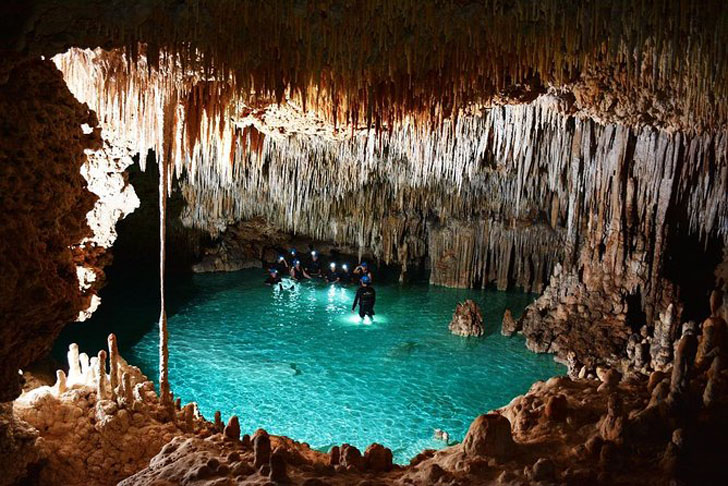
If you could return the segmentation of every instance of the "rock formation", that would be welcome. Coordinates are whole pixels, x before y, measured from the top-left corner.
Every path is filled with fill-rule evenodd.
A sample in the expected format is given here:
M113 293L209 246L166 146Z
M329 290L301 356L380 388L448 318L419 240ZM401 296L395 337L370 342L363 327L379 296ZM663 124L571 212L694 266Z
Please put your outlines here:
M100 275L90 275L82 290L78 287L77 264L96 268L103 255L96 251L87 251L82 242L91 235L85 216L94 206L95 196L85 189L86 183L81 173L86 157L83 151L101 149L96 115L72 97L59 73L50 62L35 60L15 65L8 73L0 89L0 191L0 272L3 276L0 286L0 314L3 322L0 328L0 403L16 398L20 391L18 370L47 353L53 341L65 324L72 321L89 306ZM82 124L91 128L90 133L83 133ZM3 55L2 65L11 61Z
M0 242L0 315L0 403L20 394L20 369L47 352L64 323L88 317L96 306L116 222L138 204L123 175L136 153L143 171L150 149L161 172L160 194L163 207L176 179L186 204L181 221L217 240L198 270L239 269L259 254L261 237L271 234L322 241L410 269L428 268L431 284L475 288L515 286L542 293L517 322L504 315L504 334L523 333L531 351L552 352L569 365L570 377L537 384L502 410L477 417L462 445L419 455L408 468L390 467L391 453L375 444L364 452L346 443L328 455L262 432L240 438L239 421L207 423L191 403L173 410L165 379L164 308L162 304L162 408L151 384L120 358L111 339L107 371L105 351L91 358L70 348L68 373L58 371L55 386L35 389L0 411L2 465L18 479L29 470L45 483L126 483L221 484L239 482L454 484L675 482L726 483L721 461L725 451L727 297L715 293L707 310L707 292L728 282L728 10L722 1L592 2L573 0L455 2L366 0L342 7L334 2L128 0L124 2L34 0L0 5ZM468 330L479 312L467 308Z
M17 442L22 437L31 438L25 452L15 452L7 458L16 461L27 454L20 464L27 464L22 468L15 466L16 476L3 478L2 484L12 484L35 470L40 484L59 484L76 485L87 484L112 485L142 468L174 437L190 434L209 434L212 426L194 413L187 421L184 410L178 410L173 421L169 418L150 381L135 367L128 365L118 353L114 337L109 336L110 367L107 374L106 353L103 349L89 363L85 354L79 354L77 345L72 344L69 350L69 374L67 379L62 371L58 371L58 380L54 386L44 386L25 393L15 401L11 412L13 420L30 432L13 432Z
M472 300L469 299L465 301L457 304L453 317L448 327L451 333L457 335L466 337L471 336L479 337L483 335L485 331L484 327L482 314L478 305Z

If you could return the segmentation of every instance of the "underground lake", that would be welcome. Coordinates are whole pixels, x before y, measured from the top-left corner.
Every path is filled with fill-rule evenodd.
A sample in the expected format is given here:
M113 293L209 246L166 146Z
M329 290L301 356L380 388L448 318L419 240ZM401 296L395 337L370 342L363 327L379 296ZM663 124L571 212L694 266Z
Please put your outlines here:
M260 426L272 434L288 436L322 450L347 442L363 450L374 441L392 449L395 462L406 463L425 448L444 448L445 442L434 437L435 428L448 432L451 444L462 440L474 416L508 404L513 397L526 392L534 381L565 374L565 367L553 361L553 356L528 352L521 336L506 338L498 333L505 308L510 308L516 318L535 296L517 291L462 290L431 286L426 283L398 284L395 279L374 282L377 293L375 321L365 324L350 310L357 286L307 281L288 291L262 285L266 275L260 268L235 272L192 275L168 279L169 315L170 380L173 393L185 402L194 401L209 421L219 408L225 421L233 414L239 415L242 432L251 434ZM121 355L156 382L158 374L158 292L151 278L148 285L124 285L134 277L115 274L102 294L103 304L89 321L68 326L57 342L53 354L62 362L70 342L78 342L82 352L93 353L104 347L109 331L118 334ZM449 334L448 325L457 302L472 298L482 309L487 334L481 338L465 338Z

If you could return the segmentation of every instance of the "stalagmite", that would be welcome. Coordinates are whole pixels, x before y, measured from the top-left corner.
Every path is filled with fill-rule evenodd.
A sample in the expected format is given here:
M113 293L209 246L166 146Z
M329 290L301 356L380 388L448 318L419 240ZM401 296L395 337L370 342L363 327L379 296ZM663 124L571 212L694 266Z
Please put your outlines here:
M518 323L513 317L510 309L506 309L502 321L501 330L501 334L505 336L511 336L518 331Z
M460 336L473 336L480 337L485 333L482 314L478 304L469 299L457 304L456 308L451 321L448 327L451 333Z
M106 359L106 351L100 350L97 355L96 368L96 391L98 400L104 400L108 398L107 389Z
M116 336L114 334L110 334L107 339L108 343L109 357L109 372L111 393L111 397L114 401L117 397L117 388L119 385L119 355Z
M227 424L224 428L223 432L226 437L233 440L240 440L240 428L238 416L232 415ZM222 429L222 422L220 422L220 429ZM216 417L216 424L217 422L217 415Z
M83 374L79 358L79 349L77 343L71 343L69 346L69 350L67 354L67 358L69 370L68 375L68 383L72 384L74 383L78 383L81 381Z
M57 370L56 373L57 380L54 386L56 396L60 396L66 391L67 387L67 381L66 374L61 370Z
M126 405L129 406L133 403L134 399L132 382L130 373L126 372L122 372L122 378L121 382L123 399Z
M708 379L702 397L703 404L706 408L710 408L716 405L716 403L725 392L725 379L722 374L725 367L724 358L720 355L716 355L713 359L711 366L708 372Z
M262 430L257 430L253 438L254 462L254 466L256 469L269 463L271 448L270 438L266 432Z
M79 361L82 375L84 380L87 380L90 372L92 372L88 355L85 353L79 353Z
M694 362L698 343L697 339L693 333L685 333L678 343L674 361L670 384L670 391L668 397L668 401L672 404L679 406L683 405L684 398L688 390L691 372Z
M285 452L277 447L270 456L269 464L270 468L269 476L269 480L276 484L280 484L290 482L286 471Z

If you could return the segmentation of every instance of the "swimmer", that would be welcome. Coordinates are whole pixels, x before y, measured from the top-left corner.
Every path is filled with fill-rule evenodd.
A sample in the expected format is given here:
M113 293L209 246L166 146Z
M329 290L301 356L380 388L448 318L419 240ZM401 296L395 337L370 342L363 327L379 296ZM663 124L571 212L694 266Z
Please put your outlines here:
M341 267L341 271L337 272L339 280L338 281L343 284L347 284L351 282L351 275L349 271L348 266L345 262Z
M300 260L296 259L293 263L293 265L290 270L290 275L294 280L299 281L306 279L311 279L311 277L302 266Z
M363 261L354 269L353 274L355 278L361 279L365 276L369 277L370 283L373 281L373 276L370 270L366 261Z
M439 428L434 430L434 438L438 440L444 441L447 445L449 445L450 439L449 433Z
M307 272L313 277L317 277L321 276L321 263L318 254L315 250L311 250L311 260L306 267Z
M359 315L363 320L366 316L373 320L374 312L374 307L376 299L376 292L370 285L372 280L366 274L360 279L361 286L357 291L352 308L352 312L356 312L356 307L359 303Z
M327 281L330 283L335 283L340 281L340 277L338 272L336 270L336 264L337 263L331 262L329 266L329 271L326 277Z
M289 265L284 255L280 254L278 256L276 264L279 271L283 269L288 269Z
M280 284L282 281L281 277L280 277L277 269L273 268L272 267L269 271L269 275L267 279L264 281L265 285L272 286L278 284Z

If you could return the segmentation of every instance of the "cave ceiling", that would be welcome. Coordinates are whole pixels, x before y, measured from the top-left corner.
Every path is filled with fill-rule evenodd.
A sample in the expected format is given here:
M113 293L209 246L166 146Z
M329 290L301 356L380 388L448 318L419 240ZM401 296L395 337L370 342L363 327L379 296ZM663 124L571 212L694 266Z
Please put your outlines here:
M724 128L728 119L728 63L722 62L727 55L728 10L722 1L664 1L658 2L547 0L426 1L404 0L333 1L151 0L112 2L98 0L40 1L6 3L0 43L15 56L52 56L73 47L121 49L129 63L137 67L140 57L149 70L160 70L173 86L168 86L190 111L200 110L199 90L215 91L218 96L205 98L205 109L220 114L235 100L255 106L272 101L292 100L305 111L313 109L335 127L385 129L409 116L433 125L474 105L531 100L547 90L568 91L575 109L600 120L691 131ZM110 74L131 68L117 65Z

